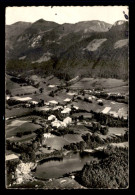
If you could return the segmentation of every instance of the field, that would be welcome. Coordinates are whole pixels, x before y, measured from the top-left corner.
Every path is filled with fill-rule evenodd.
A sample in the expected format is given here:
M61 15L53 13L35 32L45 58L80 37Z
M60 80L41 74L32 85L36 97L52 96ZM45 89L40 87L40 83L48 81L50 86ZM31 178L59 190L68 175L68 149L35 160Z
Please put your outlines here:
M118 87L127 86L128 83L123 81L123 80L118 79L114 79L108 78L109 79L99 78L95 78L97 79L91 78L84 78L82 79L69 87L72 89L90 89L97 88L110 89Z
M30 114L31 110L32 109L19 107L17 108L13 108L10 110L11 109L6 109L5 112L5 117L7 118L15 116L18 117L26 114Z
M36 91L38 90L34 87L32 86L20 86L18 87L17 87L13 89L12 90L12 95L16 96L17 94L22 96L23 95L27 95L27 93L31 94L35 92Z
M51 147L53 149L60 150L64 145L68 145L70 143L62 137L54 136L55 137L47 138L45 142L46 145Z
M110 127L108 132L107 135L98 134L99 136L100 137L104 139L106 139L108 137L112 137L117 136L124 135L126 128L120 128L114 127Z
M65 136L64 134L64 139L70 143L76 143L82 141L83 141L83 140L80 134L75 135L77 134L66 134Z
M34 131L39 128L41 128L41 126L36 124L34 124L30 122L26 121L22 121L22 125L21 122L19 120L15 120L14 122L6 126L6 137L8 138L16 135L16 133L21 132L30 131Z

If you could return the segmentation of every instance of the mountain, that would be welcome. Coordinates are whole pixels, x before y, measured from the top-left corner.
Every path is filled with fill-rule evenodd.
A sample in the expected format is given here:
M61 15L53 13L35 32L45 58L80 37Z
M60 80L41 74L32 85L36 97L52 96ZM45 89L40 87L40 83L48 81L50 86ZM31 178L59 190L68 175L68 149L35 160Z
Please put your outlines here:
M41 19L31 24L24 25L24 23L14 24L6 27L7 35L9 34L9 29L18 29L18 25L22 26L22 33L21 30L16 31L12 31L12 37L14 37L12 40L12 46L10 41L11 37L6 36L6 58L7 70L10 71L14 69L14 71L26 71L32 69L40 74L55 74L59 76L67 74L72 78L77 75L84 76L97 76L102 77L123 78L127 78L128 74L128 22L122 21L118 21L113 25L98 20L80 22L73 24L66 23L61 25L54 22L51 22Z

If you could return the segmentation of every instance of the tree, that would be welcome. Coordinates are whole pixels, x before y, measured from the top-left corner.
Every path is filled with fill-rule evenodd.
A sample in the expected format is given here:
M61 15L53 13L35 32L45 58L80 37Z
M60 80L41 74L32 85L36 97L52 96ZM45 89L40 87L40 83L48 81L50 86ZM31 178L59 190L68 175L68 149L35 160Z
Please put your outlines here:
M39 89L40 93L42 93L44 89L42 88Z
M81 141L80 144L80 151L82 152L86 147L86 143L83 141Z

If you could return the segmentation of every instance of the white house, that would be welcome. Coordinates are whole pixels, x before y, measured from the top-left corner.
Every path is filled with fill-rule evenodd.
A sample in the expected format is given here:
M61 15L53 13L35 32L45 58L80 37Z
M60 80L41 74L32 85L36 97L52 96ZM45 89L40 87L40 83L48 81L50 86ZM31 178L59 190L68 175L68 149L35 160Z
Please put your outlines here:
M80 108L76 106L73 106L73 108L75 108L77 110Z
M66 93L71 96L73 96L77 94L75 93L68 92L70 93Z
M49 101L50 106L53 106L58 105L58 102L54 100L50 100L52 101Z
M104 102L100 99L98 99L97 101L98 103L102 103Z
M31 101L32 104L37 105L39 103L36 101Z
M71 110L71 108L66 108L68 107L64 108L65 109L60 112L63 114L69 114Z
M56 116L54 115L50 115L48 118L49 121L55 120L56 118Z
M57 85L50 85L47 87L52 88L53 88Z
M72 100L69 98L67 98L63 101L66 102L70 102Z
M72 123L72 118L68 117L63 120L63 122L67 125L71 123Z

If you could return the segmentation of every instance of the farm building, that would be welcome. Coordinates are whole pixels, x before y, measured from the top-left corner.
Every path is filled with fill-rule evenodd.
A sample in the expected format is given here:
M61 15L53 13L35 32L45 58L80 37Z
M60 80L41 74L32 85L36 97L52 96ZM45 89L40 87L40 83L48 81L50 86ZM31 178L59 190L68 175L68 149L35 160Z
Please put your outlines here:
M71 102L71 99L69 98L67 98L63 101L66 102Z
M99 105L103 105L103 100L99 99L97 101Z
M58 103L58 102L54 100L50 100L52 101L49 101L50 106L54 106L53 107L59 104Z
M97 99L96 96L92 96L92 99Z
M49 121L55 120L56 118L56 116L54 115L50 115L48 118Z
M10 98L11 97L7 95L6 98L6 100L9 100Z
M110 111L109 114L116 118L118 118L118 113L114 111Z
M79 107L75 106L72 107L77 110L79 109Z
M31 103L35 105L39 103L36 101L32 101L29 103Z
M70 92L66 94L72 96L76 95L76 93L72 93Z
M53 88L57 85L48 85L49 88Z
M64 108L65 109L60 112L63 114L63 116L67 116L71 111L71 108L66 108L68 107Z
M67 125L72 123L72 118L68 117L64 119L63 122L63 123Z

